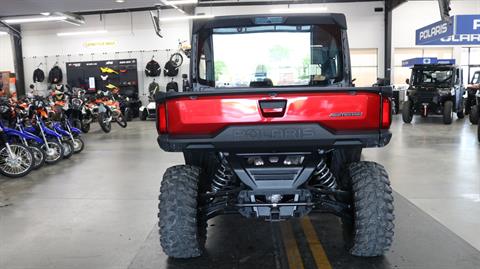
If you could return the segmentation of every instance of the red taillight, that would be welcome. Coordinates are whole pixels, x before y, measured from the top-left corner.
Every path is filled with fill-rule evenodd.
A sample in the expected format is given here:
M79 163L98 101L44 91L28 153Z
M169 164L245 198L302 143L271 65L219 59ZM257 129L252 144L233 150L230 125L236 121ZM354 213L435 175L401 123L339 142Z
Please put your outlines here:
M164 134L167 133L167 121L166 108L166 104L164 103L160 103L162 104L157 104L157 117L158 131L160 134Z
M390 98L386 97L383 97L382 100L382 109L381 128L384 129L389 129L392 121L392 115L391 110L392 110L391 106L391 102Z

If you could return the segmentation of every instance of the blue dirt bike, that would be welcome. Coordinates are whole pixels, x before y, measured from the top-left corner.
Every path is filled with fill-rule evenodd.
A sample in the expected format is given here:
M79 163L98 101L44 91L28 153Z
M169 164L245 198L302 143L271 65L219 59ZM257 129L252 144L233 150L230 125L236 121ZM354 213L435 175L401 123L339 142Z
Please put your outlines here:
M27 132L20 128L14 129L4 126L0 120L0 126L8 137L8 141L16 143L21 144L29 149L33 155L34 160L33 169L38 169L44 165L46 158L46 153L42 150L40 146L42 142L41 138L31 133Z
M84 148L84 142L80 136L81 134L81 130L72 126L70 122L64 117L63 117L61 122L54 122L53 125L53 129L59 134L63 136L63 140L68 140L73 146L73 153L80 153Z
M32 115L31 126L23 126L24 130L28 132L32 133L36 135L42 139L41 148L46 154L46 158L45 162L48 164L54 164L60 161L64 157L65 153L65 149L69 150L73 153L73 146L69 143L65 143L62 140L62 136L53 130L47 127L45 123L42 118L49 116L46 110L47 103L43 99L37 98L33 102L29 109ZM71 156L71 153L67 152L66 153Z
M0 127L0 173L5 176L15 178L24 176L28 174L33 169L34 161L33 155L31 151L26 147L20 144L10 142L11 136L10 138L1 126ZM8 102L4 102L0 101L0 117L1 115L0 123L4 115L9 115L11 111L9 105L8 107Z

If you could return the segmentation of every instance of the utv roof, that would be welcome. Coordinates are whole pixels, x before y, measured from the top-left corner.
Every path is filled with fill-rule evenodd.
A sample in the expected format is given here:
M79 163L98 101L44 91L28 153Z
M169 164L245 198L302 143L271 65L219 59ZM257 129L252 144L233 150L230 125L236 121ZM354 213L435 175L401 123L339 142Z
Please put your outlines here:
M216 28L241 27L269 25L280 25L284 24L289 25L304 25L327 24L336 25L343 29L347 29L346 19L344 14L336 13L313 13L311 14L269 14L247 15L223 16L215 17L209 20L197 20L193 22L192 32L197 33L202 30Z
M413 66L412 69L428 69L432 70L432 69L436 70L443 69L449 69L453 68L458 67L457 65L447 64L417 64Z

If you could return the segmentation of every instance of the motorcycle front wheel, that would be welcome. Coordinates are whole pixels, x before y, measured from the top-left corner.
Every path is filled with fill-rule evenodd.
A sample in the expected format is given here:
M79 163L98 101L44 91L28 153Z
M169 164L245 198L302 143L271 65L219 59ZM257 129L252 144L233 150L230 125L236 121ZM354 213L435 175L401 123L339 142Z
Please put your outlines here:
M83 151L84 147L84 141L79 137L74 137L73 142L74 153L76 154L77 153L81 153L79 152Z
M73 155L74 151L74 147L72 142L70 141L64 140L66 141L62 141L62 146L64 150L64 153L63 158L66 159L70 158Z
M81 128L80 128L83 133L88 133L90 130L90 123L82 123L81 126Z
M46 157L45 162L48 164L54 164L58 162L62 159L64 150L63 151L63 147L59 142L55 141L47 141L48 145L48 150L46 146L44 143L41 147L42 150L46 153Z
M116 121L119 126L123 128L126 128L127 126L127 120L123 113L119 113L121 114L117 117Z
M34 170L41 168L45 163L46 157L46 153L38 146L29 146L29 148L32 153L34 158L34 162L33 169L36 169Z
M105 112L101 112L100 114L99 112L99 117L98 121L101 128L105 133L109 133L111 130L111 122L112 121L108 120L108 116Z
M6 145L0 149L0 173L5 176L9 177L14 178L22 177L28 174L33 168L34 162L34 158L32 153L29 148L19 144L9 144L11 151L10 153Z

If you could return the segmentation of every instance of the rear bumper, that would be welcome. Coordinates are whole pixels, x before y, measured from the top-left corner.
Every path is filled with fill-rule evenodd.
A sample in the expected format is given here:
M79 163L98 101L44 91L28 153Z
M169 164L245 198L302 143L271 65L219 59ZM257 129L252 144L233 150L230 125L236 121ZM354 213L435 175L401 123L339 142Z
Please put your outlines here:
M161 135L157 139L160 146L164 151L171 152L178 152L194 150L210 150L214 151L225 150L241 151L282 150L293 150L295 151L304 150L327 149L335 147L382 147L388 144L392 135L388 130L375 131L333 133L317 124L270 124L268 125L232 126L225 129L217 135L213 137L173 137L167 134Z

